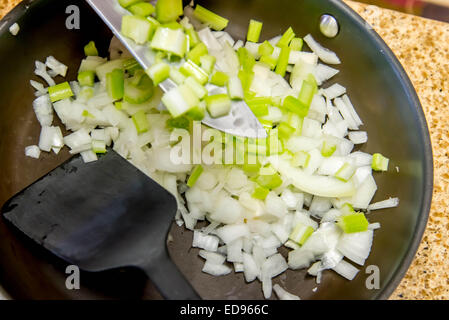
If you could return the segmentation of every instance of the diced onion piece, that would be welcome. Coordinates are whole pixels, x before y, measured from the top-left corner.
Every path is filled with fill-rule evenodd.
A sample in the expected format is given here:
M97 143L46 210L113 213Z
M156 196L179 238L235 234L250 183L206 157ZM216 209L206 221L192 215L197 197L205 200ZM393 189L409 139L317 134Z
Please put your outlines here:
M222 239L225 244L229 243L241 237L248 237L250 236L250 232L248 226L243 224L237 224L233 225L229 224L231 225L226 225L216 230L216 234Z
M389 199L377 202L369 205L368 208L369 211L373 210L377 210L382 209L396 207L399 205L399 198L389 198Z
M49 56L46 60L46 66L56 73L58 75L65 77L67 73L68 67L54 58L53 56Z
M80 152L82 158L84 162L84 163L88 163L93 162L98 160L96 153L91 150L88 150Z
M294 270L301 269L309 267L312 261L314 261L315 256L314 255L311 251L302 249L301 248L289 252L288 257L288 265L290 269Z
M210 262L214 264L222 264L226 261L226 257L225 256L221 254L216 252L212 252L205 250L200 250L199 252L199 256Z
M331 270L333 270L342 276L349 280L353 280L359 271L358 269L351 264L343 260L342 260Z
M352 233L344 233L339 240L337 248L343 255L352 261L360 265L364 265L365 261L368 257L371 250L372 243L373 237L373 230L368 230L364 232Z
M330 64L340 64L341 62L337 55L333 52L326 48L325 48L315 41L313 37L309 34L304 37L304 40L312 51L324 62Z
M351 141L355 144L362 144L367 142L368 140L368 136L366 131L351 131L353 132L349 132L348 136Z
M277 284L276 283L273 287L273 289L280 300L300 300L300 298L299 297L288 292Z
M9 28L9 32L14 36L15 36L19 33L20 29L20 27L18 23L16 23L12 24Z
M53 121L53 110L50 99L49 95L46 94L39 97L33 101L33 108L37 118L41 126L51 126L51 125Z
M250 282L254 281L260 274L260 269L255 260L253 256L245 252L243 252L242 257L243 255L243 259L244 273L245 281L249 283Z
M229 267L223 264L216 264L212 263L207 260L204 265L202 271L206 273L210 274L214 276L221 276L226 275L232 272L232 269Z
M102 154L106 153L106 142L103 140L92 140L92 151L97 154Z
M33 145L31 146L27 146L25 149L25 155L32 158L38 159L40 156L41 151L37 145Z
M193 247L204 249L204 250L213 252L217 251L219 240L216 236L211 235L207 235L199 231L195 230L194 232L192 246Z

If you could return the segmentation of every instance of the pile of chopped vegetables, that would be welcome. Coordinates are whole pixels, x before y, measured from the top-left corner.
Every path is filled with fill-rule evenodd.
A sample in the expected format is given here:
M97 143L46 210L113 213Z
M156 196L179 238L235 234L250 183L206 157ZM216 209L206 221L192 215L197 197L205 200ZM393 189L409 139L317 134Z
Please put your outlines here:
M177 224L193 231L193 247L199 248L199 256L205 260L203 272L216 276L222 276L232 272L242 272L247 282L260 281L265 298L270 298L273 288L280 299L299 299L276 284L272 287L272 279L289 269L306 269L319 283L323 271L330 269L352 281L359 271L355 265L363 266L371 250L374 230L380 228L380 223L369 223L366 216L369 211L397 206L399 200L394 198L371 204L377 189L373 171L388 171L389 159L378 153L373 155L353 149L368 140L367 132L358 130L363 124L347 94L346 88L339 84L324 85L340 71L331 66L340 64L338 56L315 41L311 35L300 38L291 27L273 39L261 41L262 22L250 20L246 41L233 39L225 30L229 20L200 6L182 8L182 0L159 0L155 7L147 2L136 0L119 0L122 9L128 11L122 22L122 34L140 44L147 45L152 66L145 71L115 38L110 44L110 59L100 57L94 41L84 47L86 58L81 62L77 81L56 83L54 78L67 76L67 67L50 55L44 63L37 61L35 73L47 82L47 88L39 82L31 80L37 97L32 106L42 127L38 145L26 147L25 154L38 159L41 151L57 153L66 145L72 154L80 154L85 162L94 161L110 147L175 195L178 203ZM220 117L229 113L231 100L243 99L267 130L268 139L247 139L221 134L222 140L206 141L223 151L234 148L230 163L223 163L224 157L212 164L175 163L170 155L182 142L172 137L177 130L193 131L195 121L202 120L207 111L211 117ZM178 86L164 94L156 85L169 78ZM60 128L53 125L54 111L70 133L64 137ZM208 94L216 86L227 87L227 94L213 95ZM193 143L192 154L203 152L204 142L198 146ZM287 259L277 251L283 246L290 249ZM248 160L255 154L257 161ZM304 41L310 51L304 50Z

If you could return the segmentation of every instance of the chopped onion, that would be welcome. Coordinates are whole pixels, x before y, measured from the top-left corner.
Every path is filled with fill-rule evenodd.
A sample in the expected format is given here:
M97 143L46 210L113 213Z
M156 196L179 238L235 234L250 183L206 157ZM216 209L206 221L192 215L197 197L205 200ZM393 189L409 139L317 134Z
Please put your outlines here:
M37 145L33 145L31 146L27 146L25 149L25 155L32 158L39 159L41 151Z
M331 269L333 270L342 276L349 280L353 280L359 271L359 270L349 263L343 260L341 260L339 264L333 268Z
M276 283L273 287L273 289L280 300L300 300L300 298L299 297L288 292L277 284Z
M370 211L372 210L376 210L388 208L397 207L399 204L399 199L397 198L389 198L389 199L377 202L369 205L367 209Z
M330 64L340 64L341 62L337 55L333 52L328 49L323 47L317 42L314 39L310 34L309 34L304 37L304 40L312 51L324 62Z

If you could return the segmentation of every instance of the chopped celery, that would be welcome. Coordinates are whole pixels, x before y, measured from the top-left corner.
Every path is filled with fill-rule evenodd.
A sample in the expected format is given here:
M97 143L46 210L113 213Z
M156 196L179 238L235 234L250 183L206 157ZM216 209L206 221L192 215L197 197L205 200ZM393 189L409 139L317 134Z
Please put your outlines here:
M150 45L151 49L159 50L175 55L182 58L185 54L187 49L186 42L186 36L183 29L173 29L165 27L159 26L154 34L153 38Z
M126 8L132 5L142 1L143 0L118 0L119 4L124 8Z
M313 99L314 93L315 95L315 90L316 86L312 83L306 80L304 80L300 91L298 99L301 103L309 108Z
M314 230L311 226L307 226L301 223L298 223L294 228L289 237L289 239L302 246L308 239L312 234Z
M264 55L259 59L259 63L260 62L264 64L268 67L271 69L269 70L274 70L278 62L278 60L274 57L270 55Z
M300 117L299 115L292 112L289 112L287 122L288 124L300 133L301 132L304 118Z
M218 86L225 86L227 83L229 79L229 76L225 73L220 71L216 71L212 76L210 80L210 83L215 85Z
M199 37L197 32L195 31L193 27L190 27L185 29L186 35L188 36L190 45L193 47L200 43L201 41Z
M253 113L256 117L262 117L268 115L269 113L268 105L267 104L259 103L260 104L255 103L253 104L248 104L249 107Z
M121 101L117 101L113 103L115 104L114 105L117 110L122 110L123 108L123 102Z
M132 58L129 59L124 61L123 63L123 67L130 75L134 75L136 71L141 70L143 70L142 66L138 63L136 59Z
M106 153L106 145L105 141L101 140L92 140L92 151L97 154L99 153L103 154Z
M344 215L355 214L356 212L351 204L347 203L344 203L340 209L339 209L343 216Z
M77 78L80 85L83 86L93 87L94 86L95 78L95 72L93 71L83 71L79 73Z
M170 68L170 72L169 76L171 80L172 80L178 85L182 84L186 80L186 76L183 75L178 69L174 68Z
M274 49L274 47L267 41L265 41L259 46L258 51L259 55L262 56L269 56L273 53Z
M173 129L178 128L182 129L189 130L191 122L188 118L184 116L182 116L175 118L171 118L166 121L166 124L169 129Z
M247 41L253 42L256 43L259 41L260 36L263 24L264 23L251 19L250 21L248 30L247 35Z
M240 80L237 76L233 76L232 78L231 76L227 84L228 94L232 100L241 100L244 98L244 94L242 85Z
M106 75L106 86L109 97L113 99L114 100L119 100L123 98L124 94L124 71L121 69L114 69L114 70Z
M254 72L250 71L240 70L238 74L238 76L242 84L242 87L246 95L248 91L251 86L254 76Z
M200 65L201 60L200 59L202 55L208 54L208 50L205 44L201 42L200 42L191 50L187 54L187 59L189 59L196 63L198 65Z
M309 109L309 107L300 102L300 101L292 96L289 96L284 99L283 105L283 109L284 108L289 111L299 115L301 117L306 117L308 113Z
M98 56L99 54L94 41L90 41L84 48L85 55L88 56Z
M198 105L190 109L186 114L186 116L195 121L201 121L204 119L206 110L206 103L203 101L201 101Z
M140 110L132 116L132 119L135 126L138 134L140 134L148 131L149 127L149 123L146 115L144 111L142 110Z
M285 76L286 71L288 64L291 48L287 46L283 46L282 45L281 50L278 60L275 70L275 72L283 77Z
M313 86L313 95L315 95L318 91L318 86L315 76L313 74L309 74L308 73L306 81L310 83L309 84Z
M282 180L279 174L277 173L273 173L275 174L267 175L259 175L256 180L257 183L261 186L268 189L274 189L282 185Z
M205 98L203 97L207 95L207 89L202 85L193 77L191 77L191 76L187 78L184 83L194 92L199 99Z
M192 187L194 186L196 182L203 172L204 170L202 166L200 165L196 165L193 170L187 182L187 186Z
M63 83L55 85L55 86L48 87L48 91L50 98L51 102L55 102L61 100L71 97L74 95L71 88L69 83L67 82L63 82Z
M297 151L299 152L295 153L291 161L293 166L295 167L299 167L306 168L308 165L311 157L309 153L304 151Z
M340 180L344 182L346 182L355 174L356 168L355 166L349 163L346 163L336 172L335 177Z
M208 74L211 74L215 66L216 60L216 59L214 56L207 54L200 57L200 64L201 68Z
M209 113L212 118L216 118L227 115L230 112L231 108L231 100L228 95L224 94L220 94L216 95L208 96L205 99L207 105L207 109Z
M213 29L217 31L223 30L223 29L227 27L228 23L228 19L222 17L203 7L199 5L196 5L196 7L193 13L193 16L200 21L209 26Z
M247 163L243 164L242 168L244 172L251 175L252 174L257 174L259 172L260 168L260 164L258 163L252 164Z
M270 191L270 190L260 186L256 186L252 195L252 197L256 199L265 200Z
M337 148L338 147L334 144L324 139L321 151L321 155L324 157L329 157L333 155Z
M183 14L183 7L182 0L158 0L156 4L156 19L162 23L165 23L178 20L176 19Z
M140 16L146 17L152 15L155 11L155 7L151 4L147 2L139 2L137 3L132 5L127 8L131 13L135 15Z
M154 85L152 81L146 73L141 78L138 85L132 84L133 78L129 78L125 80L124 90L124 94L123 101L133 104L140 104L145 102L149 100L153 96L154 92Z
M295 128L284 122L282 122L278 127L279 137L282 139L289 139L292 134L296 131Z
M124 61L127 61L122 59L118 59L116 60L112 60L100 65L96 67L95 71L99 80L103 83L105 83L106 79L106 74L111 72L115 69L123 69Z
M289 46L290 42L295 38L295 34L292 28L290 27L289 27L282 36L278 43L275 45L282 48L283 47Z
M247 48L243 47L242 47L237 50L237 54L239 59L240 64L244 71L248 72L252 72L254 66L256 62L254 56L249 52Z
M369 223L364 214L360 212L359 212L357 213L356 213L345 215L340 216L337 223L345 233L354 233L367 231Z
M187 60L180 68L180 72L184 74L186 76L191 76L195 78L200 84L204 85L208 82L209 78L208 74L196 64L192 61L191 60Z
M164 93L162 101L167 108L169 112L173 117L177 117L182 115L199 105L199 100L197 96L193 93L189 87L183 84L181 86L175 87Z
M295 38L292 39L289 46L290 46L291 49L295 51L301 51L303 46L303 40L304 39L295 37Z
M182 25L175 21L170 21L172 22L162 24L162 27L167 28L169 28L173 30L180 29L182 29Z
M374 155L373 153L372 164L372 169L376 171L387 171L388 169L389 159L385 157L381 154L379 153L375 153Z
M169 77L170 73L170 66L167 64L163 62L153 64L150 68L148 68L146 72L150 77L153 81L154 85L158 85L160 83L164 81Z
M150 21L143 17L130 15L125 15L122 19L121 33L125 36L133 40L138 44L144 44L150 40L155 30L155 27Z

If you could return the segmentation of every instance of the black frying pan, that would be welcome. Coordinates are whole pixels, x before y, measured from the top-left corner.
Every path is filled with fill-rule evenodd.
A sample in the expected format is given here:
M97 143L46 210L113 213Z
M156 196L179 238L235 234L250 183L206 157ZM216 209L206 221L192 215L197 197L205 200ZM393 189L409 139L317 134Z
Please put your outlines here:
M324 45L337 52L342 61L340 74L330 83L338 82L347 87L352 100L365 124L363 129L368 131L370 139L360 150L372 153L380 151L391 159L389 173L375 176L379 189L373 201L382 200L390 196L398 196L401 200L399 208L384 210L370 214L368 218L372 222L381 222L382 228L375 233L373 250L366 264L380 267L380 290L368 290L365 285L367 276L364 267L354 281L349 282L330 271L324 272L322 282L314 293L315 279L307 276L305 271L289 271L274 280L288 290L306 299L384 299L389 297L404 275L414 256L426 225L431 199L433 182L432 151L426 122L417 96L406 74L390 50L375 32L356 14L339 0L238 0L216 1L200 1L200 3L230 19L229 32L236 38L245 38L249 18L254 18L264 22L262 40L281 33L290 25L301 36L310 33ZM24 157L24 147L37 142L40 129L31 106L34 96L28 80L33 79L34 60L44 60L49 54L69 65L68 79L75 79L79 63L83 55L82 48L89 40L95 40L102 55L106 55L111 33L83 1L50 0L28 1L22 3L3 19L0 28L0 59L2 63L0 82L0 206L13 195L69 158L68 152L64 151L57 155L43 155L39 161ZM0 219L0 281L14 299L49 299L160 298L158 293L142 273L132 268L127 268L98 273L81 273L81 290L66 290L66 264L12 229ZM216 278L200 272L203 261L197 256L197 249L190 249L192 233L173 225L171 232L174 240L168 245L172 258L203 298L210 299L262 299L261 283L245 284L242 273ZM319 17L326 12L338 18L341 28L339 35L332 40L321 36L318 30ZM65 28L66 7L75 2L81 10L81 30L69 30ZM14 22L18 22L21 28L19 35L14 38L7 29Z

